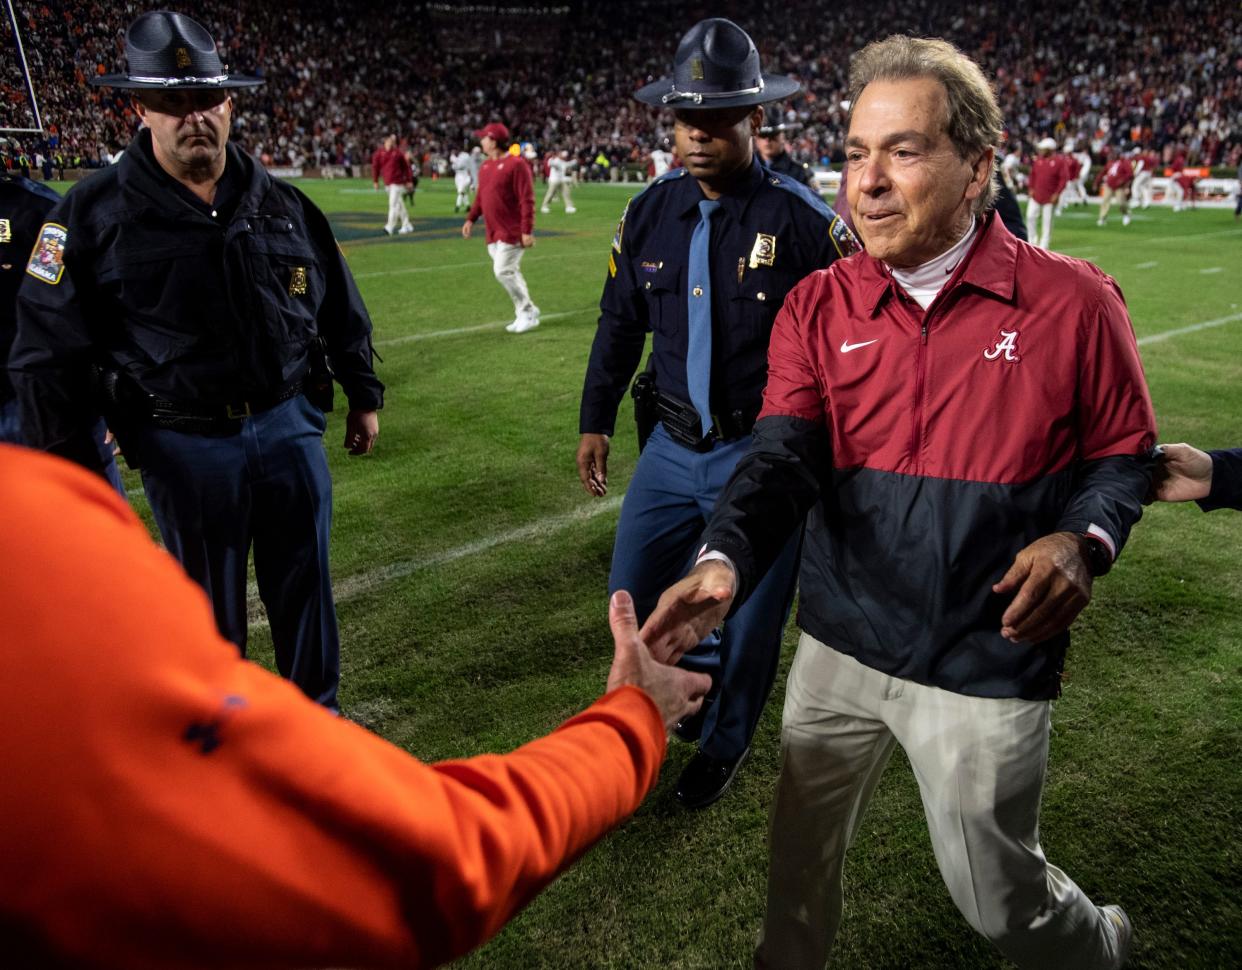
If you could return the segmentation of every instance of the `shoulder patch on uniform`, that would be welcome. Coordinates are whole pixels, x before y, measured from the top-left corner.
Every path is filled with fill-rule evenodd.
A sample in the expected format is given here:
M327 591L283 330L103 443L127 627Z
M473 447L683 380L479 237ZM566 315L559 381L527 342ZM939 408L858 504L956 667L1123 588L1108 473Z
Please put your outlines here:
M626 216L633 200L632 196L627 202L616 229L612 242L612 249L619 254L622 252L622 242Z
M0 243L7 243L12 241L12 234L11 221L6 218L0 218Z
M52 285L58 284L62 278L64 267L64 250L67 239L67 229L56 223L45 223L41 228L25 271L30 275Z
M846 258L860 251L862 247L856 236L845 221L837 214L831 223L829 233L840 258Z

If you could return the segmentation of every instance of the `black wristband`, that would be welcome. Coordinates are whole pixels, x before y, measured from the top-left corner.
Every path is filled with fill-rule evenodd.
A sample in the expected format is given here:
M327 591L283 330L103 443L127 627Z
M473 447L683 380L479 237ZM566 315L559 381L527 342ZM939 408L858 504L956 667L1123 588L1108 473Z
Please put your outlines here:
M1102 576L1110 570L1112 565L1112 557L1105 543L1095 536L1088 534L1081 534L1084 541L1084 554L1090 574L1094 577Z

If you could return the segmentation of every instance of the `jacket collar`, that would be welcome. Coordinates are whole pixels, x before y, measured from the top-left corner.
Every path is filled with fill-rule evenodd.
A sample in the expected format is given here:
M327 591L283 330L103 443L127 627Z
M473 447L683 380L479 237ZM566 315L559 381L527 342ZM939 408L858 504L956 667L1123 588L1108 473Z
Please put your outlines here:
M1005 227L993 209L985 217L972 247L941 295L938 302L951 290L963 286L969 286L983 292L989 293L1006 302L1012 302L1016 292L1016 276L1018 241ZM864 251L861 255L860 280L859 285L864 305L872 319L876 316L887 295L896 296L898 285L887 266Z
M121 184L129 187L162 207L167 205L166 194L172 192L190 201L192 194L160 167L154 157L150 130L143 127L124 153L118 166L118 179ZM221 181L230 181L240 206L255 207L266 192L267 175L265 170L230 141L226 146L226 172Z
M750 204L765 178L765 171L759 163L757 156L753 155L750 167L727 192L719 198L722 206L735 221L742 221ZM698 218L697 206L705 197L696 180L688 172L681 180L687 185L680 196L680 214L683 218L693 212L696 222Z

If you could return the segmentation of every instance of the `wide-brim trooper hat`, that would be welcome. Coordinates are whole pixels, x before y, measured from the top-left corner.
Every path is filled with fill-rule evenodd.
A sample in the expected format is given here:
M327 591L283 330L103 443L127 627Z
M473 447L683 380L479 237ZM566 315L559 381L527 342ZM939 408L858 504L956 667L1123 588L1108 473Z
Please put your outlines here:
M699 22L682 37L674 57L673 74L640 88L633 97L649 105L682 109L708 109L759 105L788 97L800 89L800 83L787 76L762 74L757 48L747 33L735 23L723 18L711 18Z
M149 12L138 17L127 31L125 45L127 73L97 76L90 79L91 85L130 89L198 90L251 87L263 84L263 79L246 75L226 73L212 37L201 24L182 14L163 10Z

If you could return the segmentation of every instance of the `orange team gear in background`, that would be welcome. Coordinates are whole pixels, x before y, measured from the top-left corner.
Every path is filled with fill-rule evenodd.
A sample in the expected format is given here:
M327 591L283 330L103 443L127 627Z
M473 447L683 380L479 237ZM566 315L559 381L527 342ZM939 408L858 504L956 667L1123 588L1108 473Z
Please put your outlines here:
M655 703L635 686L613 691L548 735L510 753L429 765L308 701L292 685L241 659L236 648L217 634L206 596L150 538L136 516L101 479L61 459L0 445L0 504L9 520L0 534L0 651L6 694L0 747L0 926L6 965L142 968L320 966L421 967L445 962L485 940L583 851L636 808L654 783L664 754L665 731Z

